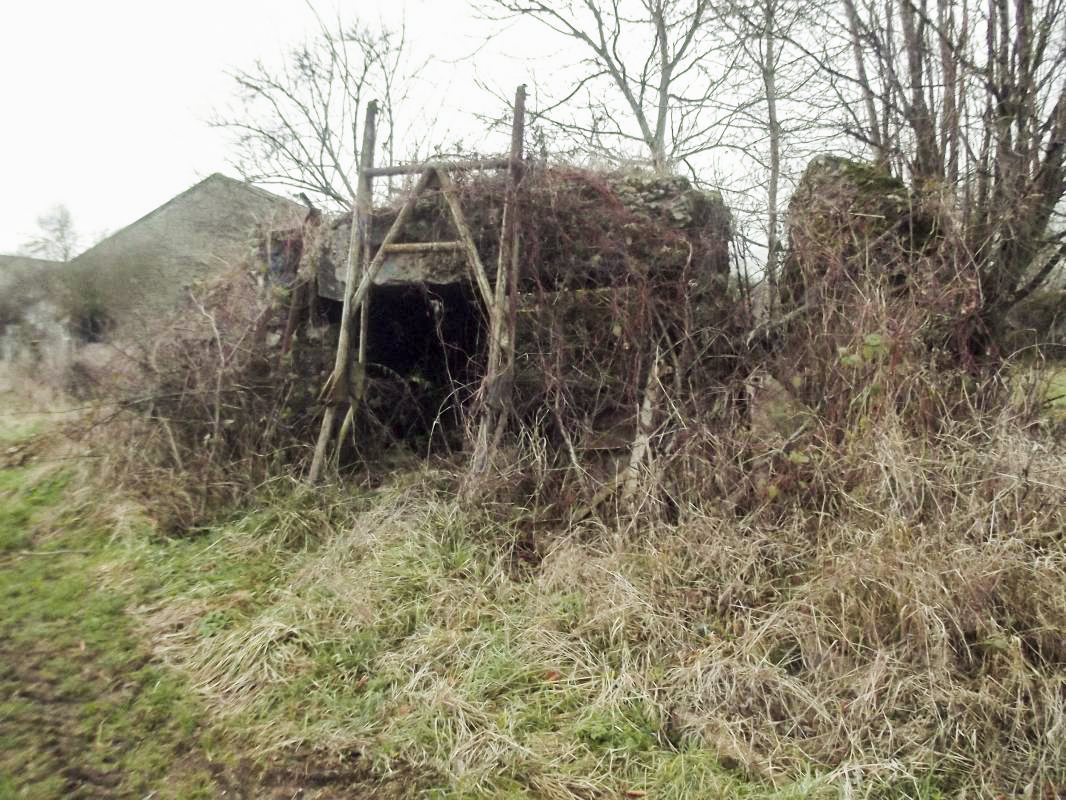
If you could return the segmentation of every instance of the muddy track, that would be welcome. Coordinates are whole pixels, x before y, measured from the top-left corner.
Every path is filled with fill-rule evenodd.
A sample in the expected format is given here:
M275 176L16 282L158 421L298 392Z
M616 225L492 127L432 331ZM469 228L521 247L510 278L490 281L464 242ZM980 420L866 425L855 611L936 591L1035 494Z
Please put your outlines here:
M183 729L168 718L183 711L152 697L165 670L144 655L136 656L136 640L123 639L124 613L114 605L105 618L105 640L86 644L77 617L94 613L90 608L98 589L83 586L73 607L48 606L58 588L78 581L83 556L50 557L43 568L27 573L24 553L0 558L0 569L5 605L0 621L0 795L42 798L123 798L214 797L276 800L298 798L383 798L391 800L416 796L426 786L425 777L399 771L382 780L373 774L366 762L326 763L313 754L280 754L263 764L245 755L251 748L232 732L213 725L209 712L201 712ZM198 708L185 689L177 701Z
M224 762L210 760L194 746L166 768L157 780L130 787L118 750L138 747L137 735L121 742L110 742L105 753L83 725L86 704L104 702L128 707L142 686L124 675L100 667L93 655L79 649L63 651L49 648L44 641L39 648L25 649L4 636L0 640L0 740L6 749L24 749L30 757L20 775L26 779L39 778L53 772L52 785L62 798L139 798L168 796L167 785L193 774L210 774L210 786L203 787L207 796L246 799L316 798L320 800L357 797L395 799L413 797L424 784L401 772L381 781L361 764L348 769L317 762L312 758L287 755L265 766L238 754Z
M0 703L5 711L0 716L0 738L10 746L33 750L21 777L30 778L44 777L54 770L61 777L64 796L72 798L107 798L124 796L119 790L124 774L116 765L108 770L106 754L100 760L104 768L87 766L95 749L93 741L82 725L83 706L94 693L99 697L121 694L122 689L114 686L117 676L109 676L96 669L87 655L76 651L66 653L44 647L26 650L4 636L0 641ZM71 681L72 673L78 676L78 682Z

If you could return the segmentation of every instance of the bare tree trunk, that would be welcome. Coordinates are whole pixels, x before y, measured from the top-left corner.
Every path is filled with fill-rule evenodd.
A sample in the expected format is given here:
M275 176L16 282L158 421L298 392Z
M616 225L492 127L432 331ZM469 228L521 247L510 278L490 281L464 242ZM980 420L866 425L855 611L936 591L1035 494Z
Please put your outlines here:
M720 132L700 117L722 107L718 95L725 79L709 72L710 57L722 43L706 20L714 8L709 0L639 0L643 14L628 12L618 0L580 0L570 3L554 3L543 0L473 0L491 16L493 9L505 19L526 15L557 34L572 40L588 53L593 70L570 94L567 101L592 80L605 79L613 99L595 98L589 102L596 119L590 124L561 124L562 128L585 135L592 144L609 135L625 142L641 141L657 173L668 173L675 161L710 149ZM605 123L609 130L605 134L600 123ZM636 52L631 48L639 40ZM610 107L620 99L619 107Z
M775 290L777 285L779 250L779 221L778 194L781 177L781 127L777 113L776 60L775 36L776 12L775 0L765 0L764 13L764 44L762 62L762 74L767 107L767 123L770 153L769 168L770 173L767 197L768 248L766 272L771 291Z
M887 163L888 157L886 142L881 134L881 129L875 103L875 97L872 85L867 74L863 54L863 46L860 29L861 23L853 0L843 0L847 16L851 43L857 76L859 81L868 120L868 137L878 160Z
M924 8L919 11L910 0L900 0L900 15L908 70L909 96L905 110L915 139L915 154L911 167L912 175L923 179L943 177L943 165L936 143L936 132L931 113L925 99L924 72L925 39L918 27L924 25ZM917 20L920 15L923 21Z
M954 4L949 0L937 0L938 27L947 34L940 37L940 65L944 83L944 95L940 137L940 151L946 159L946 180L950 187L958 184L959 172L959 147L961 132L959 109L962 102L958 96L962 85L958 76L958 63L949 43L949 36L955 33Z
M874 107L863 139L908 166L917 190L935 186L944 200L958 196L959 205L941 220L946 228L958 224L961 249L980 282L984 328L995 334L1012 304L1034 291L1066 255L1049 226L1066 192L1066 39L1062 37L1066 8L1059 0L982 0L980 9L963 0L960 12L950 0L938 0L931 16L927 0L870 0L860 8L854 0L842 0L847 12L850 43L856 60L856 79L868 110L879 99L881 119ZM877 93L868 81L864 56L877 66ZM984 32L984 41L973 41L971 29Z

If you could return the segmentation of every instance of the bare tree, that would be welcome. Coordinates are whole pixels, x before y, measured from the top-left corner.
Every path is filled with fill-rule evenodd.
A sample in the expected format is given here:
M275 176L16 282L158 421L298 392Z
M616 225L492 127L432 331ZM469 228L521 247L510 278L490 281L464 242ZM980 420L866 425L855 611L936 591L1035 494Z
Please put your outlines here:
M955 223L980 274L987 321L995 325L1009 307L1036 289L1066 257L1066 235L1050 233L1056 209L1066 193L1066 4L1059 0L989 0L982 5L973 0L842 0L863 114L855 116L852 132L868 144L878 159L908 177L919 191L944 195L953 209L944 224Z
M425 64L412 63L404 26L394 29L340 24L330 27L321 21L317 37L292 51L279 69L257 60L250 69L233 72L238 91L237 105L214 120L213 125L233 132L237 154L233 165L247 181L288 186L320 199L327 207L350 208L356 195L355 177L358 158L356 131L359 108L371 99L378 99L382 125L379 163L393 163L397 141L395 109L406 98L407 83Z
M739 56L728 96L732 97L733 113L723 143L751 166L731 178L731 184L748 199L749 212L762 217L766 237L756 244L765 250L765 275L771 284L775 283L782 248L784 214L781 209L791 185L803 170L814 151L825 150L831 140L839 136L839 129L827 124L827 114L833 108L833 96L818 65L835 63L840 56L817 30L825 13L824 3L798 2L794 0L732 0L723 7L722 21L731 33ZM817 61L807 58L811 47L820 47Z
M59 204L37 218L38 234L19 248L22 253L47 259L67 262L81 250L81 236L77 230L69 210L64 204Z
M594 150L616 154L638 144L658 172L668 172L674 164L714 147L721 134L728 114L716 97L731 69L733 56L715 35L715 6L708 0L567 0L558 3L545 0L475 0L474 6L487 17L500 20L526 16L565 39L582 53L572 84L563 97L537 113L581 138ZM583 95L586 114L577 120L554 116L556 111Z

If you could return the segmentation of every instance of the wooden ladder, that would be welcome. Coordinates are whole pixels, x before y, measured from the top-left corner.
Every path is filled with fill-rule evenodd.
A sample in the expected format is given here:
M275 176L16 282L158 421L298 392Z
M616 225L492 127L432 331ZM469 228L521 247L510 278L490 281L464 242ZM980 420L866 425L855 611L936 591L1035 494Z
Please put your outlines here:
M474 486L487 468L493 452L499 445L508 421L514 360L515 305L517 293L518 234L515 194L522 175L525 87L521 85L516 92L510 158L446 162L432 162L399 166L376 167L372 164L376 138L377 102L371 102L367 108L357 190L346 270L341 323L334 368L319 396L326 408L308 477L312 484L321 478L338 409L347 402L348 408L338 436L338 450L352 423L364 396L369 293L373 282L389 254L458 252L464 254L472 277L488 314L490 336L487 368L479 395L481 403L479 426L467 486ZM490 282L465 218L452 175L454 171L487 170L509 169L509 177L505 198L495 287ZM385 236L374 257L370 258L369 232L374 177L420 174L418 181ZM440 188L459 237L454 241L397 242L419 199L428 189ZM350 380L351 325L359 312L358 369L354 382Z

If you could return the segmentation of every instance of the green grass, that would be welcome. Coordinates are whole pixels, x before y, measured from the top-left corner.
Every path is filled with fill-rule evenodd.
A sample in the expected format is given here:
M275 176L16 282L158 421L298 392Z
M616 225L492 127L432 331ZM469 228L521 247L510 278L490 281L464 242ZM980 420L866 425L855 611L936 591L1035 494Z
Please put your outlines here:
M106 588L99 575L116 556L105 532L79 526L80 522L57 515L70 479L69 473L9 469L0 471L0 631L0 796L46 798L106 796L142 796L155 791L159 797L210 797L202 791L212 781L204 754L216 749L204 723L204 709L180 676L151 663L135 622L125 612L130 598Z
M261 520L283 521L307 501L298 491L289 497L272 495L273 507L229 519L189 540L137 544L131 553L146 601L148 626L167 639L167 659L208 692L210 705L269 753L286 743L344 753L359 751L382 773L402 766L437 778L429 783L431 797L571 797L585 793L615 797L622 790L667 797L691 797L713 785L718 796L799 797L791 781L780 788L723 767L709 750L696 748L671 728L669 714L643 684L664 678L672 664L634 664L611 619L590 624L590 617L604 613L585 586L543 592L535 583L518 581L504 570L509 532L459 510L451 501L399 492L361 500L340 517L318 518L319 529L264 537ZM322 507L340 504L332 489L323 489ZM599 654L585 647L599 641Z
M36 480L27 469L0 470L0 537L0 553L19 550L30 545L32 536L32 518L36 512L49 509L57 504L69 477L59 471Z
M1046 394L1050 407L1057 415L1066 417L1066 368L1051 371L1048 381Z
M8 447L27 440L44 430L44 425L39 419L9 417L5 419L0 427L0 447Z
M364 496L346 508L343 493L325 488L318 499L272 487L254 509L177 540L158 536L142 520L121 537L101 528L69 496L76 482L67 472L0 470L0 599L6 611L0 623L4 670L0 677L0 797L147 796L193 798L219 795L217 764L235 762L234 741L244 742L244 754L261 760L293 748L319 751L330 764L364 763L378 776L399 770L416 776L391 796L440 798L703 797L770 799L836 797L840 787L813 765L803 776L773 781L744 765L744 754L716 748L677 724L672 707L661 699L673 675L684 670L679 654L705 640L704 624L681 632L646 605L644 580L657 561L642 551L628 556L578 549L543 568L539 580L507 569L510 532L437 496L407 489ZM884 797L940 797L936 777L884 784ZM602 564L604 582L577 579L589 562Z

